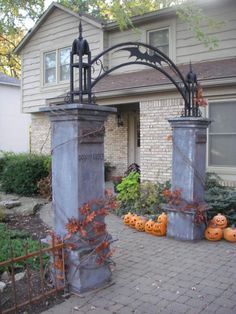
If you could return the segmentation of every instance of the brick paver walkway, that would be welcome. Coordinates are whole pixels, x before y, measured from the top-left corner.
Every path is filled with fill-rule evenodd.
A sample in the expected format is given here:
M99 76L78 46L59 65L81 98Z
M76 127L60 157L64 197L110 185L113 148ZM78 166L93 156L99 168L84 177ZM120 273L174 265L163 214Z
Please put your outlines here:
M236 314L236 245L223 241L214 243L203 240L196 243L176 241L165 237L161 238L138 232L123 225L121 219L111 214L107 219L108 228L113 237L120 239L113 245L117 248L114 257L116 266L113 272L113 280L114 284L106 288L80 296L73 296L63 303L43 313L47 314L86 314L91 313L95 314L128 313L147 314L158 313L165 314L176 313L211 313Z

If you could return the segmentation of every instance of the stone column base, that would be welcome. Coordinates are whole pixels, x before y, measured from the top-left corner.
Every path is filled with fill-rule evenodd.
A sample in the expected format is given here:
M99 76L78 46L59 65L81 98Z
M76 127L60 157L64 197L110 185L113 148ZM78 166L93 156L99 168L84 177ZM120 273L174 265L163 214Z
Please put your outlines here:
M196 212L194 211L184 211L182 212L173 208L165 208L166 211L168 216L167 237L174 238L179 240L183 240L190 241L200 240L204 238L204 233L206 226L204 222L198 224L195 222ZM206 216L206 211L205 214Z
M80 257L78 252L70 251L68 258L68 262L70 265L69 269L67 273L67 279L70 284L70 291L77 293L83 293L93 289L97 289L106 285L111 281L111 275L112 275L109 264L106 263L101 265L97 264L92 255L89 259L84 262L80 262L83 258Z

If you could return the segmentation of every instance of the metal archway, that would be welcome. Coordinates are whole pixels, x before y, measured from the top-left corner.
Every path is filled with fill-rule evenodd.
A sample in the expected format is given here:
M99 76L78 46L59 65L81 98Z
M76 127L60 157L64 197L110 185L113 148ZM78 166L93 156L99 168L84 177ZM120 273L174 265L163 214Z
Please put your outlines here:
M144 65L157 70L162 73L174 84L184 101L184 105L183 116L194 117L202 116L199 107L197 94L198 88L197 76L193 71L190 63L190 71L185 78L172 60L165 54L157 48L147 44L139 42L126 42L115 45L105 50L92 59L91 56L91 52L87 40L82 37L82 26L80 22L79 29L79 38L74 40L70 56L70 84L69 101L74 103L74 96L79 96L79 102L82 103L85 95L88 99L88 103L92 104L92 89L100 80L112 72L120 68L134 64ZM111 52L116 53L121 51L125 51L129 52L129 57L130 61L124 62L109 69L104 66L102 59L105 55ZM78 89L75 89L75 84L74 69L78 67ZM99 68L98 74L93 79L92 74L92 69L94 69L95 65ZM139 49L144 49L144 52L143 52ZM76 55L77 60L74 59Z

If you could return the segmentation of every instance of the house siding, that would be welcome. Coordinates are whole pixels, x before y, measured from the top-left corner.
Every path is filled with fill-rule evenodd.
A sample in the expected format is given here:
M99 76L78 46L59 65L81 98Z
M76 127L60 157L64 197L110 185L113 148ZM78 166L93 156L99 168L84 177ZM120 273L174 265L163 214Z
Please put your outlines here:
M218 46L214 50L210 50L202 44L194 37L192 32L188 29L187 25L178 19L176 27L176 60L178 64L187 62L190 60L194 62L228 58L235 57L236 53L236 23L235 6L232 1L231 5L227 5L220 8L214 8L210 10L203 11L205 15L213 18L224 23L218 30L212 30L210 35L215 37L218 41ZM206 23L202 25L203 31L207 32Z
M43 53L49 51L71 46L74 39L78 37L78 31L79 19L72 15L57 8L56 8L33 36L28 44L23 48L21 56L22 60L22 105L24 112L30 112L37 111L38 107L46 105L46 99L57 97L67 92L69 88L69 82L65 83L60 83L49 86L43 86ZM103 50L103 37L102 30L97 28L89 23L83 22L83 32L84 36L89 42L92 55L96 55Z
M170 58L178 64L187 63L190 61L195 62L235 57L236 53L236 26L235 3L231 2L231 4L218 8L204 10L204 14L224 23L219 29L210 31L210 36L215 37L218 41L218 47L211 51L195 38L192 31L189 30L188 25L176 17L165 19L159 18L157 22L146 23L145 25L140 25L137 30L127 30L122 32L118 31L109 31L109 44L110 46L125 42L135 41L147 43L147 31L168 27L170 30ZM109 68L113 67L124 62L132 61L128 59L129 53L124 51L114 53L109 53ZM139 65L134 66L125 69L126 72L131 71L137 71L141 69ZM203 30L206 34L208 31L206 22L205 24L201 25ZM114 74L124 72L124 68L122 68L115 71Z

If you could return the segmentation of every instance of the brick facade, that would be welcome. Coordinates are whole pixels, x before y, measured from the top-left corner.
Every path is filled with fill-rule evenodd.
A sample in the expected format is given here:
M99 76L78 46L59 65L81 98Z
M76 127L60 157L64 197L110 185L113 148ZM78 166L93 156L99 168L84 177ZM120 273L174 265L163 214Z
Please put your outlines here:
M31 117L31 150L33 153L37 153L50 154L51 150L51 133L50 122L48 118L45 114L41 113L36 113L38 114L32 114Z
M168 136L172 134L168 119L172 117L180 116L183 107L181 99L174 98L172 99L164 99L148 101L142 101L140 104L140 123L141 149L140 154L141 180L143 181L147 180L163 182L171 178L172 141L168 140Z
M176 97L171 99L149 100L140 102L140 137L141 141L140 150L140 159L141 177L142 181L150 180L154 182L158 181L163 182L171 178L172 141L167 139L172 132L167 118L180 116L183 108L182 101ZM115 167L112 171L111 176L119 176L124 174L128 166L128 112L122 114L124 125L117 127L117 115L110 115L105 123L105 129L106 129L104 146L105 152L105 161L110 162L111 166ZM50 123L47 116L43 114L38 113L32 115L32 133L31 138L32 152L50 154L51 134Z
M117 115L110 115L107 120L105 124L106 133L105 138L105 160L111 163L111 166L115 166L115 168L112 172L112 176L119 176L124 174L127 169L128 165L128 117L127 113L122 114L123 122L123 126L117 126Z

